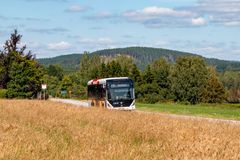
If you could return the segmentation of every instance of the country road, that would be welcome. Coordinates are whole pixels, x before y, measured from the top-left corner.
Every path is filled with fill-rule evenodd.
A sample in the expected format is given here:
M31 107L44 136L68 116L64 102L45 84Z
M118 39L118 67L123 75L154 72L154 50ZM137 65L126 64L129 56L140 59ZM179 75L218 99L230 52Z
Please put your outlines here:
M178 115L165 113L157 112L145 111L136 109L134 112L136 112L146 114L152 114L156 115L157 114L161 116L170 118L175 119L186 119L193 120L197 121L206 120L210 122L217 123L222 123L236 125L240 125L240 121L236 120L216 119L218 118L209 118L197 116L183 115ZM90 107L89 102L85 101L76 100L66 99L50 98L49 100L51 101L58 102L62 103L71 104L78 107Z
M89 103L86 101L75 100L69 99L65 99L53 98L48 99L51 101L57 102L70 104L80 107L90 107Z

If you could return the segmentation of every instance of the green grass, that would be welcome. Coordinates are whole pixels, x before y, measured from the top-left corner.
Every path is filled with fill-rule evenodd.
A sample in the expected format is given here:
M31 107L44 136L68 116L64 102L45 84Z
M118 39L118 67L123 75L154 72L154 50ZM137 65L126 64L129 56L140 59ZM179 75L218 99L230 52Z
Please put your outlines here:
M185 115L195 115L205 117L221 118L228 119L240 120L240 104L226 104L228 103L220 104L206 104L190 105L186 105L174 103L153 104L149 104L137 103L137 109L150 111L154 111L158 112L174 114Z

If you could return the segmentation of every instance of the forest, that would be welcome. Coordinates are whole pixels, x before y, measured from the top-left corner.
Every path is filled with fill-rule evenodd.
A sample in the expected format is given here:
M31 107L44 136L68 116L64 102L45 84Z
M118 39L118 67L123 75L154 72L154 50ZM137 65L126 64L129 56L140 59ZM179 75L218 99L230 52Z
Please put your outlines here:
M230 71L240 71L240 62L238 61L230 61L222 60L211 58L206 58L199 55L190 53L177 51L173 50L157 48L143 47L126 47L128 48L123 48L107 49L96 51L88 54L91 56L97 55L101 57L109 58L113 58L119 55L124 55L130 57L132 57L133 61L137 66L139 69L143 71L146 67L148 65L152 63L157 59L163 58L167 60L168 62L175 63L177 58L181 56L196 56L200 57L204 59L207 65L215 66L217 71L219 72ZM65 72L74 72L78 70L79 70L79 66L81 58L83 54L79 54L75 53L76 54L62 55L56 57L48 58L44 58L36 59L40 62L39 63L45 66L49 66L51 64L57 64L61 65L61 66Z
M186 104L211 103L224 103L222 102L237 103L240 101L240 72L232 68L228 69L224 68L220 69L213 65L216 60L210 60L197 55L188 54L188 53L178 56L169 55L162 50L162 52L165 56L158 58L149 57L152 61L141 66L136 62L136 56L129 56L129 54L119 54L113 50L111 55L102 55L98 52L92 53L86 52L82 54L76 69L68 72L62 68L61 64L50 64L45 66L40 64L35 58L31 52L26 52L26 46L18 47L22 37L16 30L11 35L10 39L4 44L4 49L0 54L0 98L37 98L38 93L42 92L41 88L41 84L47 84L47 93L49 96L56 97L80 99L86 99L86 88L87 80L110 77L129 77L133 79L135 83L135 92L137 101L147 103L178 102ZM141 47L138 47L135 52L137 53ZM228 62L222 61L225 65ZM147 49L142 46L142 50ZM151 54L155 54L153 49ZM145 57L149 55L145 54ZM238 64L239 62L233 63Z

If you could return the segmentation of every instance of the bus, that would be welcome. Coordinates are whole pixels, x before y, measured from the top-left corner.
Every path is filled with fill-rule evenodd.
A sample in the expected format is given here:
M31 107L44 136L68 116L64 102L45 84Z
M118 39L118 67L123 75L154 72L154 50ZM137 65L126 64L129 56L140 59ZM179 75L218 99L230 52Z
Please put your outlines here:
M134 110L135 108L135 101L134 84L133 80L127 77L117 77L113 78L108 78L91 80L87 83L88 89L88 102L89 100L91 106L101 107L104 108L111 109L130 110Z

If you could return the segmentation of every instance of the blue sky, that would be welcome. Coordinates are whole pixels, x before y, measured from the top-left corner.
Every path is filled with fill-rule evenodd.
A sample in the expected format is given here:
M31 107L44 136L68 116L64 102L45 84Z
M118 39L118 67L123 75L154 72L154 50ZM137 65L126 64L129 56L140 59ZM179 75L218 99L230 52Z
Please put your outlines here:
M119 1L113 0L33 0L2 0L0 4L0 45L3 46L4 42L8 39L13 30L17 29L23 36L21 45L26 44L29 50L36 54L36 58L51 57L65 54L78 53L85 51L93 51L101 49L134 46L143 46L170 49L189 52L201 55L207 57L211 57L228 60L235 60L240 61L240 0L140 0L123 0Z

